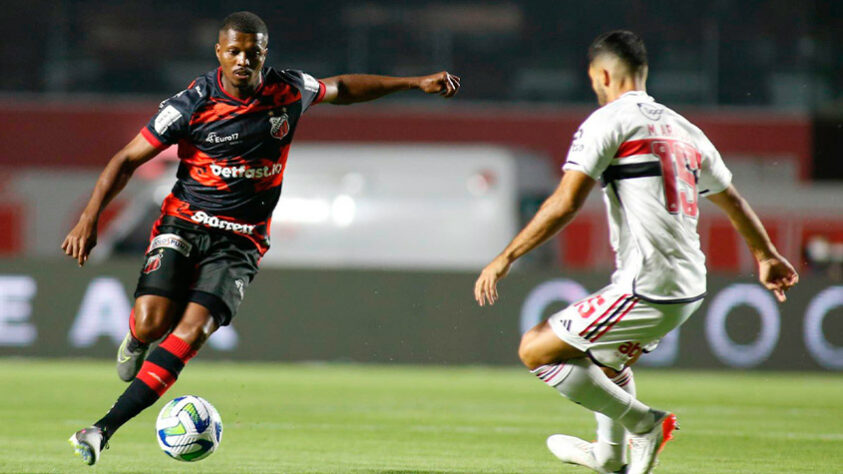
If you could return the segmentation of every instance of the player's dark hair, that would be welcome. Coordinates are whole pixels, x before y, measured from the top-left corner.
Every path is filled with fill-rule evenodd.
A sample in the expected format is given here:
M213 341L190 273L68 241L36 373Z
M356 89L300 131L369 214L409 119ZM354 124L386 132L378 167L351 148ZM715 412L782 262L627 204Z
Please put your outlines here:
M238 32L250 34L262 34L268 36L268 30L266 25L260 17L253 13L246 11L240 11L228 15L223 21L219 30L222 32L230 29Z
M588 55L589 63L593 62L596 58L604 54L611 54L622 60L629 68L630 72L637 74L648 64L647 59L647 53L643 40L637 34L627 30L614 30L600 35L591 44L588 51Z

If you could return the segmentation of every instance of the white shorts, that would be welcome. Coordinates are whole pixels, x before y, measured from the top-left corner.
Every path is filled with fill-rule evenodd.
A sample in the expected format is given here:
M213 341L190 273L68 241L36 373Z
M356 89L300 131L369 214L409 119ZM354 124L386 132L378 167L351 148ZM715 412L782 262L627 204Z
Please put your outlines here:
M643 351L649 352L655 349L660 339L670 331L679 326L702 304L702 299L690 303L658 304L649 302L625 292L619 291L611 285L573 304L548 318L551 328L559 338L574 347L589 354L598 364L621 370L629 360L637 356Z

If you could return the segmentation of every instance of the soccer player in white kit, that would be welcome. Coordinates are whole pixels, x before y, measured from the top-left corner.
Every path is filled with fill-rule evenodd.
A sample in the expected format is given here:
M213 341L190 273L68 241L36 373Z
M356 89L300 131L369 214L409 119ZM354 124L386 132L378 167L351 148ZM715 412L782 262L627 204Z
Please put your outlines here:
M595 412L598 428L595 444L565 434L548 437L548 447L560 460L588 467L597 472L649 473L653 469L658 455L678 425L674 413L653 409L636 399L631 364L654 347L665 334L682 324L701 304L706 292L706 271L696 228L699 215L698 196L705 196L725 212L758 261L759 281L783 302L786 290L797 283L799 277L788 261L778 253L755 213L731 183L731 175L714 146L697 127L675 112L658 103L646 93L647 61L643 40L634 33L620 30L600 35L589 48L589 75L600 106L575 132L560 185L512 242L483 270L475 285L475 298L481 306L497 301L497 282L506 276L513 261L553 236L572 220L596 182L602 186L617 267L608 286L555 314L523 335L519 349L520 360L539 378L571 400Z

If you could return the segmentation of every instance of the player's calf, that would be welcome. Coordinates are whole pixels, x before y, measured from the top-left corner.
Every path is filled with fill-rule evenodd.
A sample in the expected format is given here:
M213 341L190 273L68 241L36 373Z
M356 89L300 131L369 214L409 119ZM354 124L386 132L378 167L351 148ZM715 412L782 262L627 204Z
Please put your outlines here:
M150 343L159 339L171 329L181 305L172 299L155 295L142 295L137 298L129 319L129 331L118 349L116 359L116 368L119 378L124 381L129 382L135 378L141 368L149 350Z

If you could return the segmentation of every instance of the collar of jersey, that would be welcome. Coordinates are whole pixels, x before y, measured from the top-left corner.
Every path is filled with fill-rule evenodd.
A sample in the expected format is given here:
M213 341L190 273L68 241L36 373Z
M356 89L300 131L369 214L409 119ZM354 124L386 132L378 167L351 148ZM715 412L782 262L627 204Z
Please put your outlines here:
M653 100L652 97L649 96L646 91L634 90L625 93L621 95L621 98L628 96L631 97L637 97L642 96L648 99Z
M218 67L216 74L216 80L217 86L223 98L234 101L242 105L246 105L259 96L264 84L264 71L260 71L260 83L252 95L244 100L239 99L233 96L226 91L221 81L222 72L221 71L221 67Z

